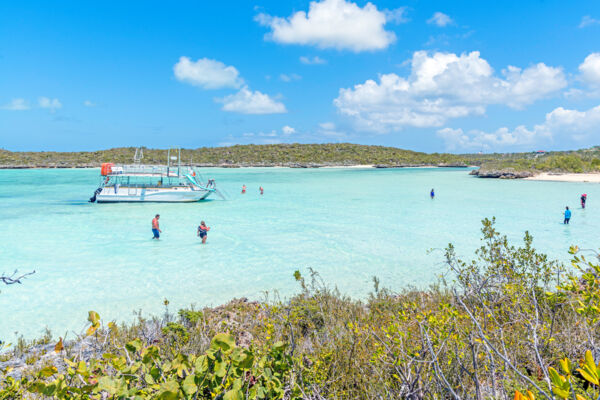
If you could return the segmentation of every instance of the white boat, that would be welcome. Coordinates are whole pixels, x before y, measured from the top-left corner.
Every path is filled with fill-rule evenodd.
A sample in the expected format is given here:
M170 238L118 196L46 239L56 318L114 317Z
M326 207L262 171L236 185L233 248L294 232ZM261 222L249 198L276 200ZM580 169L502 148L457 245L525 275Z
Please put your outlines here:
M142 165L141 160L143 155L142 150L138 149L134 158L134 164L126 165L116 165L112 163L103 163L101 169L102 180L100 186L89 201L101 203L128 202L196 202L207 198L214 193L221 194L217 191L215 180L209 180L204 184L200 182L201 178L193 166L182 166L179 149L177 157L171 157L169 149L167 165ZM172 159L177 161L177 165L171 165Z

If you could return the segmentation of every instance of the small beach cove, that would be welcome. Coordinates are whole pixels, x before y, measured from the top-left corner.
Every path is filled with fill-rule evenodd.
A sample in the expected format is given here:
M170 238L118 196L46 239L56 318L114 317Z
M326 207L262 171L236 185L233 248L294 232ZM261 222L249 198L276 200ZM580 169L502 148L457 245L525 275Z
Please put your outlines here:
M517 242L528 229L533 235L536 248L566 262L570 244L596 248L594 232L600 228L600 208L594 206L600 197L600 186L586 183L539 182L526 180L477 179L461 168L328 168L310 169L278 168L204 169L205 176L216 179L218 187L228 194L229 201L214 200L191 204L90 204L86 202L98 184L98 169L0 170L0 215L5 225L0 235L3 245L0 261L4 272L37 270L23 284L2 288L0 295L0 338L13 342L16 332L30 338L40 336L47 325L58 336L69 330L79 331L90 308L107 318L126 322L133 317L132 311L140 309L147 314L160 314L164 297L169 299L174 309L191 305L216 306L237 297L260 299L277 291L282 298L296 292L297 286L292 276L295 270L316 269L327 283L358 299L372 288L372 276L377 276L383 285L395 289L411 286L424 287L445 271L442 249L451 241L459 253L470 257L479 245L481 218L496 216L498 229ZM151 241L150 222L155 213L161 213L161 241ZM200 244L195 231L202 218L211 228L206 247ZM570 227L561 224L565 204L574 209ZM580 193L588 193L588 209L580 210L578 201ZM243 183L249 188L245 196L239 193ZM436 199L429 199L430 188L435 188ZM258 186L266 188L263 196L258 195Z

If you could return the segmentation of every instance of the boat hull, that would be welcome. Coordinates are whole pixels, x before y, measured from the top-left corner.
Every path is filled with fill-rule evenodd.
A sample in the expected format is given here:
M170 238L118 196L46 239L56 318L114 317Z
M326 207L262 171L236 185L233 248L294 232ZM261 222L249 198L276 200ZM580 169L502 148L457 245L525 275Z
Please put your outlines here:
M120 187L116 189L113 187L106 187L96 196L96 202L101 203L132 202L195 202L206 199L213 192L208 190L192 190L189 188L136 188Z

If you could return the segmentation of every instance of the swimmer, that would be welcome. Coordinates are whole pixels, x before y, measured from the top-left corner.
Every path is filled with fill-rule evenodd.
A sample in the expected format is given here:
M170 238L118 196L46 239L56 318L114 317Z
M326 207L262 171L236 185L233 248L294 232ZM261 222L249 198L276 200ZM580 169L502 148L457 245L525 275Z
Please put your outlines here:
M432 187L430 194L431 199L434 199L435 195L434 189Z
M580 197L581 201L581 205L584 210L585 208L587 198L587 194L582 194L581 199Z
M564 224L569 224L569 223L571 216L571 210L570 212L568 205L564 213Z
M202 240L202 244L205 244L207 239L207 233L210 229L210 227L207 227L205 223L205 221L201 221L200 225L198 227L197 234Z
M241 193L244 194L246 193L246 185L244 185L243 184Z
M160 215L158 214L157 213L155 217L152 221L152 226L153 238L151 239L159 239L160 235L162 232L159 227L159 221Z
M263 195L264 194L264 190L262 186L260 186L259 189L261 195Z

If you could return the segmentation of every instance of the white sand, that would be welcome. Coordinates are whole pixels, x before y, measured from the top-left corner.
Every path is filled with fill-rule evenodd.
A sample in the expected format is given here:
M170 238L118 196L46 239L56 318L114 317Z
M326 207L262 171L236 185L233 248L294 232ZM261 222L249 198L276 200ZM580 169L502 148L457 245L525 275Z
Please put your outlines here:
M561 174L557 173L541 173L532 177L524 178L526 180L549 181L576 182L581 182L600 183L600 173L565 173Z

